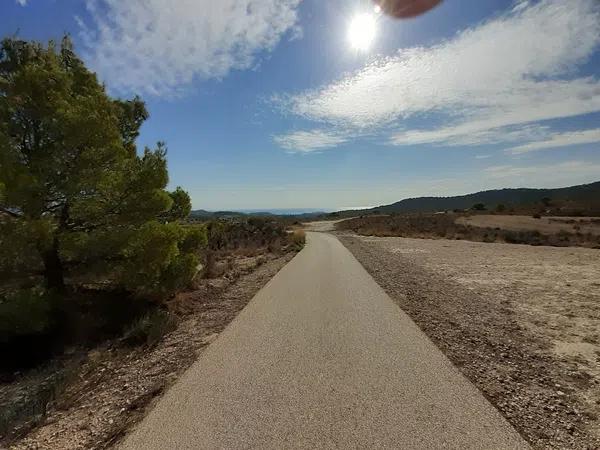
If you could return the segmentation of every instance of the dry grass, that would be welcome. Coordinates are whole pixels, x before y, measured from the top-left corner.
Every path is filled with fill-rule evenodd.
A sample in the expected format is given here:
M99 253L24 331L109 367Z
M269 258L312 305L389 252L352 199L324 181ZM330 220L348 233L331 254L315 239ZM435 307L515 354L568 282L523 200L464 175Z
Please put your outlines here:
M291 240L292 244L295 248L297 251L301 250L304 246L306 242L306 235L305 231L301 229L297 229L292 232L291 236Z
M480 242L497 242L519 244L554 246L561 247L575 246L593 248L600 248L600 234L584 233L575 228L572 232L567 231L558 226L559 231L555 233L542 233L536 229L521 230L505 229L498 226L494 227L481 227L464 224L470 217L461 216L453 214L415 214L411 215L366 216L347 220L335 224L338 230L352 231L362 235L384 237L404 237L417 238L465 240ZM471 216L475 218L480 216Z
M457 224L477 227L482 228L500 228L504 230L521 231L537 231L543 234L557 234L561 231L571 233L578 233L600 235L600 218L576 217L545 217L535 218L531 216L513 215L478 215L459 217L456 221Z

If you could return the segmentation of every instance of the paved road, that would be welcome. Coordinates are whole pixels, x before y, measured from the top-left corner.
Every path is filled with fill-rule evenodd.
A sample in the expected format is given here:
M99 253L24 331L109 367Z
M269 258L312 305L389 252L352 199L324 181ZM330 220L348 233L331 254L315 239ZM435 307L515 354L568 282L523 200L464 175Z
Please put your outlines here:
M309 232L307 246L265 286L235 320L204 352L199 359L165 395L149 415L123 443L124 449L198 449L375 448L399 448L514 449L527 447L518 434L392 301L334 236Z

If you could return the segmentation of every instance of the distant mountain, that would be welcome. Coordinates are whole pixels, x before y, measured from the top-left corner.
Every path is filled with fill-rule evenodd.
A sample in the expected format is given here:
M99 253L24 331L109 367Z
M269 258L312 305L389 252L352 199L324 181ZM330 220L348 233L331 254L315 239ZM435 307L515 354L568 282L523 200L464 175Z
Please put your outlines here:
M201 209L197 210L193 210L190 214L190 217L200 219L236 217L257 216L263 217L268 216L290 216L309 217L317 215L324 214L324 211L320 210L306 209L281 209L259 210L226 211L209 211Z
M594 183L562 188L548 189L533 189L525 188L488 190L466 195L447 197L422 197L405 199L391 204L357 211L344 211L336 214L343 216L353 213L369 214L378 213L388 214L393 213L408 213L444 211L458 209L468 209L481 202L489 210L494 209L500 204L510 207L514 207L539 204L543 198L548 198L555 202L565 203L587 209L593 207L597 210L600 205L600 181Z
M241 212L231 211L209 211L200 209L198 210L192 210L190 214L190 218L199 219L225 218L230 217L244 217L249 215ZM266 215L266 213L260 215Z
M214 213L206 210L200 209L198 210L192 210L190 214L191 217L212 217Z
M278 215L283 216L293 216L299 220L308 220L349 217L361 214L379 214L431 212L468 209L479 203L483 204L487 210L494 210L500 203L508 208L520 208L535 205L539 206L542 200L547 198L551 200L555 209L559 206L575 209L595 215L600 214L600 181L594 183L562 188L544 189L537 189L523 188L488 190L466 195L446 197L422 197L405 199L391 204L366 209L341 211L332 213L307 209L276 209L265 211L254 210L236 211L218 211L196 210L192 211L190 217L199 219Z
M268 214L284 216L312 215L316 214L320 214L331 211L331 210L318 209L314 208L274 208L276 209L258 210L253 209L245 210L240 210L240 212L248 214L258 214L263 215Z

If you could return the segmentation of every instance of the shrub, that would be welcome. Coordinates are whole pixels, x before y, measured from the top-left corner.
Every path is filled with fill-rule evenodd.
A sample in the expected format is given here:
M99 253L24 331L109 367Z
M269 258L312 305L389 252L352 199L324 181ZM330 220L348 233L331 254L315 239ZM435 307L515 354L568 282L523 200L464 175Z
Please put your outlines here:
M564 242L568 242L570 239L572 235L572 234L567 231L563 229L561 229L557 234L559 241Z
M177 324L176 319L165 310L157 309L144 315L134 322L124 333L124 341L131 345L144 345L153 346L165 335L169 333L175 329Z
M209 222L206 226L208 237L208 249L215 251L230 250L244 248L263 248L271 245L274 249L278 246L277 242L286 238L286 233L284 224L276 219L270 218L251 217L245 220L241 219L234 221L217 220Z
M536 219L541 219L541 215L538 213L534 213L532 217Z
M505 242L510 243L517 244L540 245L546 244L544 237L540 232L536 230L530 231L504 231L504 238Z
M0 298L0 342L7 342L16 337L35 334L40 334L47 330L51 324L51 317L52 305L51 296L44 290L40 288L34 288L30 289L25 289L9 293Z
M26 392L20 393L15 397L6 399L7 403L0 408L0 435L5 437L18 435L38 423L46 414L49 404L58 400L79 372L79 359L60 367L51 366L41 369L38 373L48 373L41 383L31 384ZM21 426L25 425L25 430Z
M196 269L199 263L197 252L202 244L201 232L197 230L188 230L176 224L160 224L156 222L149 222L143 226L131 241L125 253L126 261L121 276L121 284L138 296L159 300L163 300L190 283L196 273Z
M274 253L279 253L281 250L281 240L280 238L276 238L271 242L269 243L267 248L269 252Z
M265 256L263 254L256 259L256 267L259 267L267 262L267 260Z
M2 221L0 218L0 277L3 273L6 277L15 277L22 274L26 274L31 270L41 271L42 267L37 252L35 245L35 237L41 233L40 227L40 223L31 223L27 224L20 221L12 220Z
M488 232L490 233L486 232L484 233L483 238L483 242L491 243L496 241L496 233L493 231Z
M290 238L293 246L296 251L300 251L304 246L306 241L306 235L304 230L296 230L292 233L291 238Z
M203 226L195 226L186 228L186 233L184 238L180 245L181 251L186 252L195 252L201 248L204 248L207 244L208 239L207 236L207 229Z

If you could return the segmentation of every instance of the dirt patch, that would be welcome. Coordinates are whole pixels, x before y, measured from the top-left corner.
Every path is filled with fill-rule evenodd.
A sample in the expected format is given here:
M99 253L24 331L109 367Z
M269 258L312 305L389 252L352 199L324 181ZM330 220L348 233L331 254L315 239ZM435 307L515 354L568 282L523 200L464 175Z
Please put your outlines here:
M461 217L457 218L456 223L464 225L469 225L484 228L494 228L498 227L505 230L522 231L536 231L546 234L554 234L562 232L578 233L588 233L596 235L600 235L600 218L578 217L543 217L535 218L531 216L509 215L491 215L483 214Z
M335 224L345 219L338 220L326 220L307 222L302 225L307 231L324 232L329 232L335 230Z
M535 448L585 449L600 448L600 430L598 416L600 412L600 310L600 291L597 280L600 269L600 254L596 249L537 247L508 244L491 244L462 241L397 238L379 238L339 235L340 239L387 292L412 318L461 371L469 378Z
M100 449L110 447L122 438L130 427L144 416L154 400L178 378L197 358L205 346L211 343L262 287L296 254L289 253L283 256L267 255L261 257L257 267L250 267L248 261L244 261L239 272L218 280L202 280L194 290L180 294L170 302L169 308L181 318L178 327L153 348L130 349L116 343L93 351L88 354L75 382L71 383L57 401L51 404L43 423L21 439L10 443L11 449Z

